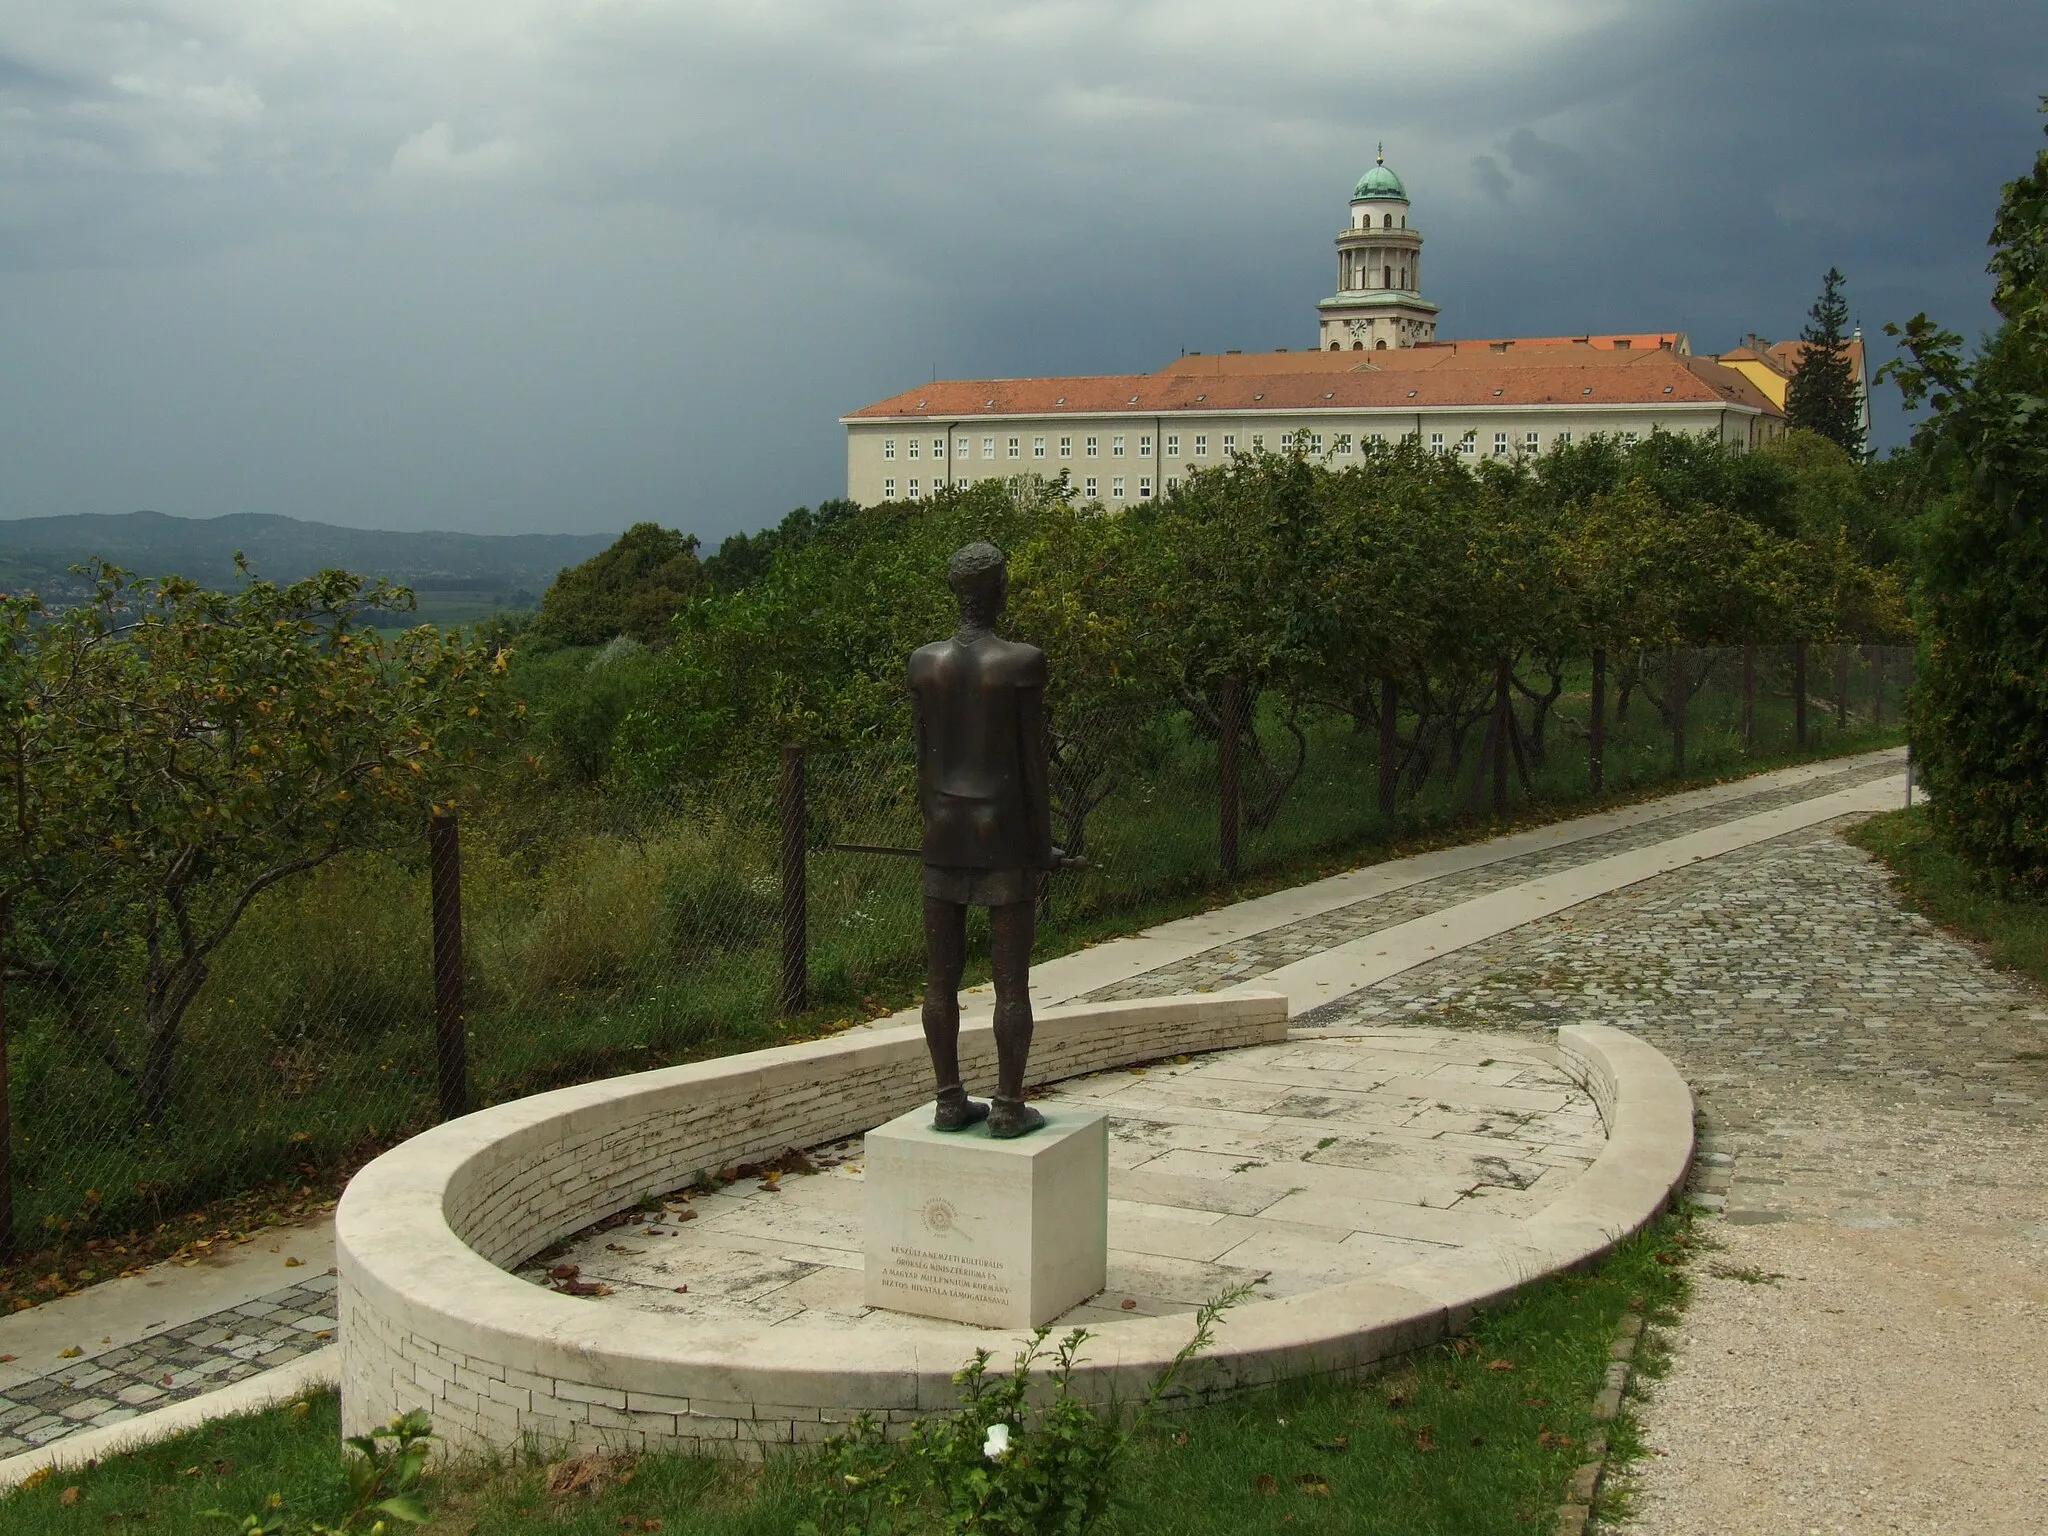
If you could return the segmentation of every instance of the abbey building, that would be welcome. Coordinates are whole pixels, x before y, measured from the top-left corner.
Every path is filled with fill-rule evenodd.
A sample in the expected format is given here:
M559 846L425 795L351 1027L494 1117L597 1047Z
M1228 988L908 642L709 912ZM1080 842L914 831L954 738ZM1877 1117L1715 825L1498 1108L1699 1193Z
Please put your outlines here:
M1756 446L1783 432L1783 409L1744 371L1692 353L1684 332L1438 341L1437 308L1422 293L1422 233L1412 222L1407 189L1381 156L1353 188L1347 225L1337 234L1337 292L1319 303L1315 347L1260 353L1189 354L1147 374L934 381L847 414L848 497L864 503L923 496L991 477L1067 474L1081 500L1115 506L1164 495L1194 469L1226 462L1233 453L1298 444L1335 467L1356 461L1369 444L1411 438L1433 452L1473 457L1531 455L1596 434L1635 437L1658 431L1701 433L1744 446Z

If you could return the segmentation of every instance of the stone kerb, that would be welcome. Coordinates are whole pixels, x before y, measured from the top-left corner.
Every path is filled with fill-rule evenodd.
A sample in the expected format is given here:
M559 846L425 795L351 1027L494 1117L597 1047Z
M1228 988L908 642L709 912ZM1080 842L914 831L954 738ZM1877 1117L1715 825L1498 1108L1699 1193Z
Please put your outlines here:
M351 1184L337 1213L344 1430L355 1434L413 1407L427 1407L453 1451L490 1454L523 1444L591 1449L725 1448L736 1453L823 1437L862 1411L892 1422L953 1406L961 1336L907 1323L886 1333L702 1322L614 1309L542 1290L501 1268L608 1213L706 1170L856 1133L911 1108L928 1088L922 1035L914 1027L869 1033L564 1089L479 1113L428 1132L370 1164ZM1587 1262L1652 1218L1683 1179L1693 1144L1690 1092L1662 1055L1617 1030L1586 1026L1559 1031L1560 1059L1593 1090L1611 1139L1596 1163L1513 1237L1310 1294L1235 1308L1187 1384L1200 1397L1286 1377L1356 1369L1446 1336L1477 1309L1545 1274ZM1285 1000L1277 995L1235 994L1053 1009L1042 1018L1033 1059L1048 1080L1132 1062L1285 1038ZM1170 1316L1108 1325L1091 1343L1076 1384L1093 1400L1133 1399L1187 1338L1189 1318ZM993 1042L986 1025L963 1032L963 1051L985 1072ZM1001 1356L1022 1337L991 1332L987 1344Z

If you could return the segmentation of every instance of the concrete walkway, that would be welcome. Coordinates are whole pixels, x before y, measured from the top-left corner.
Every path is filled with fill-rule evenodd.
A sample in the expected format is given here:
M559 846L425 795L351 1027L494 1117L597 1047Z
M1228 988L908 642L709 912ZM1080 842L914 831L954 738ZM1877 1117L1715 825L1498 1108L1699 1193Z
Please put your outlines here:
M1479 1020L1434 999L1447 987L1507 982L1492 957L1501 946L1551 938L1618 902L1633 912L1643 894L1778 855L1788 842L1846 850L1825 824L1901 803L1904 754L1886 752L1789 769L1480 843L1383 863L1162 926L1042 964L1032 974L1037 1003L1220 990L1249 983L1285 990L1302 1031L1340 1030L1368 1019L1461 1026ZM48 1459L49 1448L106 1447L153 1432L161 1400L192 1397L173 1411L181 1422L216 1401L198 1393L212 1381L242 1378L238 1402L270 1380L295 1392L319 1377L333 1304L318 1284L333 1262L324 1229L306 1229L291 1254L189 1270L162 1268L0 1321L0 1394L0 1459L0 1487ZM1620 1016L1566 1006L1567 990L1537 984L1483 1012L1488 1028L1550 1028L1573 1019L1622 1023L1648 1034L1722 1101L1734 1103L1748 1058L1703 1060L1671 1032L1666 993L1646 981L1643 1007ZM1604 953L1633 978L1665 975L1658 938L1633 939ZM1700 926L1681 923L1672 940L1699 950ZM963 998L969 1014L991 1006L985 988ZM1724 1147L1734 1145L1733 1121L1714 1121ZM1795 907L1806 898L1789 886L1780 893ZM881 1023L914 1020L909 1010ZM285 1273L283 1258L305 1260Z

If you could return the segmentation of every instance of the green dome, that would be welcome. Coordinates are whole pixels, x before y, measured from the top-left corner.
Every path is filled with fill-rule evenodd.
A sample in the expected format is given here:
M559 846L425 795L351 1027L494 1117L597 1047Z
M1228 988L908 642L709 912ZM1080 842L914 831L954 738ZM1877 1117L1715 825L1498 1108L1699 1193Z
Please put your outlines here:
M1352 201L1390 199L1408 201L1401 179L1385 163L1383 153L1374 165L1357 181Z

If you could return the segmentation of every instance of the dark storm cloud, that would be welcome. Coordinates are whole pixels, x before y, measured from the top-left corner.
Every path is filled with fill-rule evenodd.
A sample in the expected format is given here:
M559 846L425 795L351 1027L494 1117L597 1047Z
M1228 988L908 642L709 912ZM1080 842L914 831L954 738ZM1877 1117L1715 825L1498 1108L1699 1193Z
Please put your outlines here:
M1963 330L1985 321L1982 237L2000 184L2030 157L2048 20L2006 4L1627 5L1618 0L1466 0L1438 5L1093 1L763 0L747 5L460 0L433 5L176 0L76 9L0 6L0 516L74 510L277 511L372 525L600 529L648 515L714 535L837 492L844 478L840 412L929 375L1149 369L1180 349L1307 344L1348 190L1380 137L1411 191L1447 336L1680 327L1703 349L1795 330L1826 266L1841 265L1866 329L1926 307Z

